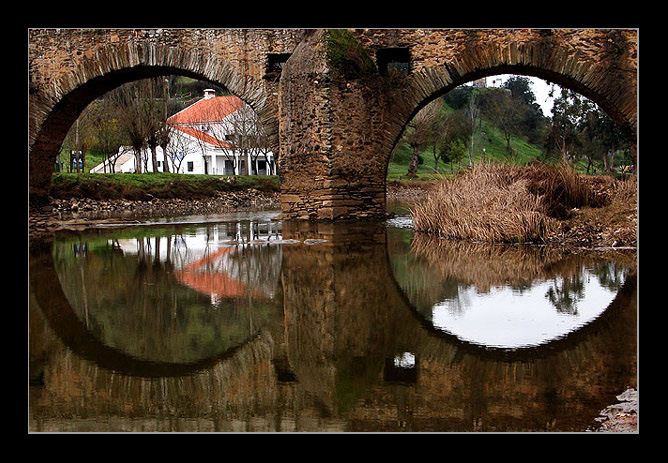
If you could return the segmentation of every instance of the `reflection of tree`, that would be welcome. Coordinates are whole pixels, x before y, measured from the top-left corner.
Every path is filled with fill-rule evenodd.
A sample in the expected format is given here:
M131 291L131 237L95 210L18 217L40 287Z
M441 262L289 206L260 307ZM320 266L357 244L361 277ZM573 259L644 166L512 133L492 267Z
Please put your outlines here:
M629 272L627 267L618 265L614 262L609 262L607 263L600 263L592 265L589 270L597 276L601 285L612 290L619 290L626 279Z
M628 271L628 267L620 266L614 262L597 262L589 266L583 268L581 272L559 278L553 279L553 286L549 288L545 296L555 307L559 313L574 315L578 315L577 304L584 296L586 282L584 280L587 275L595 275L601 285L602 286L611 290L619 290L624 282Z
M552 302L560 313L577 314L577 303L584 295L585 275L595 275L601 285L613 290L619 289L630 270L626 264L633 265L633 261L623 256L605 256L598 253L573 253L565 249L531 246L493 245L438 239L406 229L389 229L388 234L388 248L395 278L410 301L427 319L431 319L431 311L435 304L447 301L449 310L456 311L465 305L464 290L473 286L478 293L486 293L496 287L508 287L520 293L532 287L536 281L553 281L553 285L544 297ZM623 264L614 260L622 259Z
M562 278L555 278L552 285L548 290L545 296L555 307L559 313L571 315L578 315L577 304L584 296L585 285L582 277L584 273L578 273Z

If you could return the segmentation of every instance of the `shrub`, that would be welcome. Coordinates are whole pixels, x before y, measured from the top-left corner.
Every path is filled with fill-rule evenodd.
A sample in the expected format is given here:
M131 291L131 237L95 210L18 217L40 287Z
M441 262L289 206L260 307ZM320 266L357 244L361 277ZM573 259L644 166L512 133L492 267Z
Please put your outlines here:
M450 180L446 180L427 199L412 210L415 231L433 234L446 238L486 242L529 242L544 241L547 234L558 226L557 219L565 218L571 208L589 205L599 205L603 200L595 195L586 182L565 166L554 167L540 164L525 167L502 165L479 165Z

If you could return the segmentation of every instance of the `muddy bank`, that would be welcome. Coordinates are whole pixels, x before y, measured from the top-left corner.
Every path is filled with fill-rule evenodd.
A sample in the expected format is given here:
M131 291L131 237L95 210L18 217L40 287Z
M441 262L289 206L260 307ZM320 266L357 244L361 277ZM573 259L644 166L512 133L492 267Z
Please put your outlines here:
M157 217L171 217L249 211L274 210L280 209L280 192L265 192L252 189L250 190L219 193L214 197L202 199L165 199L153 198L149 200L127 200L123 199L107 200L98 200L87 198L51 199L49 204L39 208L29 209L29 238L35 238L63 228L76 228L89 226L97 223L125 221L132 222L137 219L143 219Z

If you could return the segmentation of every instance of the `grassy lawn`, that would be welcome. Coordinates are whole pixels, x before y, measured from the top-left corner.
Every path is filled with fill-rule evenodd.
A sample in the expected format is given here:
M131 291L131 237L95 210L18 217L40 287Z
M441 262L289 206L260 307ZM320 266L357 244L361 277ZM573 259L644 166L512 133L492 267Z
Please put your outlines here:
M55 173L52 180L51 195L56 198L86 197L96 199L119 199L142 200L153 198L171 198L192 199L210 197L214 196L220 192L241 190L252 188L267 192L279 191L280 187L278 176L233 176L189 175L169 173L121 174L95 174Z

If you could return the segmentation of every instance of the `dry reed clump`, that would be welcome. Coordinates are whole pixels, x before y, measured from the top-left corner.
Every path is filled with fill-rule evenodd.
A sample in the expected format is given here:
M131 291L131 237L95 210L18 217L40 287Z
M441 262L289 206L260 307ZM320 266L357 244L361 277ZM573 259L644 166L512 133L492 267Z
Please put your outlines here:
M636 175L633 175L623 181L617 181L612 184L611 201L623 204L637 204L637 193L638 187Z
M547 234L556 229L559 219L565 218L570 208L596 204L605 200L594 195L588 185L567 167L552 167L540 164L525 167L498 165L480 165L453 179L446 181L422 203L416 206L412 211L414 227L416 231L434 234L444 238L468 240L482 242L543 242Z

